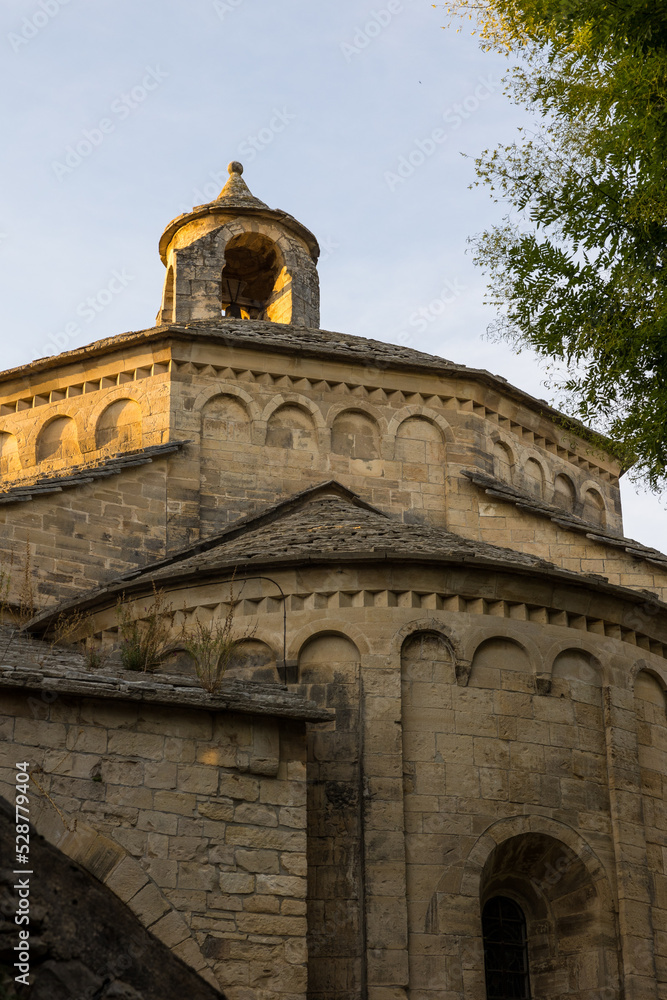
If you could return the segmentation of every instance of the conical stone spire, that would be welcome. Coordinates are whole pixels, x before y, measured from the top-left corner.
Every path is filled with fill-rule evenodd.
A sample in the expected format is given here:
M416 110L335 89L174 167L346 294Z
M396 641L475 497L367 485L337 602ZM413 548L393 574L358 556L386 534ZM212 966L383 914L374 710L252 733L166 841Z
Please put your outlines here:
M242 177L243 166L239 161L234 161L229 164L228 169L230 176L217 199L215 204L233 207L249 207L268 208L266 204L253 196Z
M188 323L192 321L259 320L314 329L319 328L319 284L316 266L320 248L314 235L286 212L271 209L252 194L242 177L243 165L235 160L228 167L229 178L216 200L195 207L170 222L160 238L160 256L167 269L161 307L158 316L158 323Z

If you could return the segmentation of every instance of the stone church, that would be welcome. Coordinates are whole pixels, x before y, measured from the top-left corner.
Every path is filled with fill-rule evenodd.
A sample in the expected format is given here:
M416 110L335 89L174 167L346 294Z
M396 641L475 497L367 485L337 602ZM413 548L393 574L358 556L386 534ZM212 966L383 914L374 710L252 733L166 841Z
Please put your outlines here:
M0 955L4 995L43 1000L215 1000L565 1000L656 1000L667 995L667 556L623 536L618 463L609 442L499 377L400 346L320 329L316 239L300 222L251 195L237 162L219 198L171 221L159 241L166 277L156 324L0 373L1 796L14 809L18 763L30 766L31 875L30 986L15 985L14 814L0 808L2 840ZM237 645L219 691L203 690L184 649L169 648L154 672L125 671L116 660L120 609L148 629L158 596L182 624L232 619ZM86 652L61 643L62 621L86 621Z

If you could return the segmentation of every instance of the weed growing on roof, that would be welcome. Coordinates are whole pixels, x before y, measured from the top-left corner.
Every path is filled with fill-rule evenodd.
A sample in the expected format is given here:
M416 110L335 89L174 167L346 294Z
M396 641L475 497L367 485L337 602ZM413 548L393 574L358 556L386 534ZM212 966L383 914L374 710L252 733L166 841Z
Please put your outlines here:
M136 618L132 608L127 605L123 595L117 600L116 613L120 638L120 655L122 666L129 671L153 672L158 668L162 660L173 647L171 637L174 615L171 604L167 605L164 593L153 584L153 601L144 609L144 614L141 619Z
M194 622L189 625L183 623L178 644L189 654L193 661L197 677L202 687L209 693L214 694L218 691L235 650L240 642L249 638L252 633L247 633L241 638L234 638L232 634L237 601L233 592L234 577L231 577L227 613L224 619L215 619L207 624L201 621L195 612Z

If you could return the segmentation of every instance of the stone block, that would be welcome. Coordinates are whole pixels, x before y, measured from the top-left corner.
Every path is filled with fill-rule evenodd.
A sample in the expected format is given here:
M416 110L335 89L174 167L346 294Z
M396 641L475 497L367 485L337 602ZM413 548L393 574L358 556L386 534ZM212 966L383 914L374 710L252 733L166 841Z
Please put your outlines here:
M192 817L196 807L196 795L182 791L165 791L159 790L154 793L154 806L155 810L169 813L173 813L184 816Z
M146 852L147 842L147 834L139 830L121 827L117 827L112 831L111 835L117 842L123 846L128 853L135 857L139 858L144 856Z
M177 862L167 860L160 858L148 858L143 859L143 865L147 873L159 888L176 888L178 868Z
M223 822L230 822L234 820L235 812L234 802L230 799L217 799L212 801L200 802L197 807L198 814L218 823ZM214 835L212 830L210 835Z
M28 746L38 746L50 748L65 748L67 733L66 727L62 724L23 718L16 718L14 729L14 737L16 742Z
M298 937L305 938L307 927L305 918L289 916L244 912L238 914L236 919L238 929L243 932L255 935L278 937Z
M280 904L280 898L272 895L249 895L243 899L243 910L247 912L258 913L277 914L282 912Z
M226 844L244 846L260 849L270 849L284 851L305 851L306 841L305 831L292 831L260 828L248 826L228 826L226 832Z
M170 905L155 884L150 882L131 898L128 905L144 925L149 928L168 912L170 911Z
M214 867L204 863L185 861L178 862L178 881L177 885L178 889L189 890L199 890L210 891L218 888L218 876Z
M201 972L206 969L207 963L203 956L199 947L193 939L190 937L171 949L179 958L196 971Z
M173 948L190 937L190 932L182 917L175 910L170 910L167 914L156 922L151 927L151 932L169 948Z
M280 868L279 855L277 851L263 850L248 850L237 848L235 852L235 860L238 867L248 872L268 874L279 874Z
M264 828L269 828L276 827L278 824L275 807L253 802L253 803L242 802L235 807L234 814L234 823L247 823Z
M66 744L68 749L83 753L103 754L107 748L107 732L105 729L86 726L79 726L70 728L66 738Z
M219 881L220 888L223 893L231 893L246 894L255 892L255 878L252 874L228 872L224 872L220 874Z
M278 822L280 826L298 829L305 829L307 820L305 808L291 808L287 807L279 809L278 818Z
M182 836L171 837L169 844L169 858L178 861L198 861L203 862L205 856L206 844L201 837L195 836Z
M164 747L164 736L152 734L122 731L114 731L109 733L108 746L108 752L126 756L135 756L146 759L156 760L162 758Z
M300 782L272 781L264 779L261 783L259 794L260 801L266 804L297 807L304 807L306 803L306 790L305 783ZM255 801L248 795L237 796L251 801Z
M294 876L283 876L258 874L256 881L256 892L262 894L270 894L280 896L289 896L297 898L305 898L306 894L306 879Z
M367 962L368 982L369 988L373 986L383 986L406 987L408 983L408 955L407 950L399 950L369 949Z
M167 761L161 761L157 762L147 761L144 766L144 783L148 788L163 789L175 789L177 784L177 776L178 770L175 762ZM186 789L190 791L195 791L195 789Z
M307 904L305 900L299 900L288 897L282 897L280 904L280 912L289 915L305 916L307 913Z
M305 876L307 871L307 862L305 853L293 852L288 853L284 853L280 855L280 865L284 871L292 875Z
M134 761L125 761L111 760L106 758L101 761L100 770L100 776L104 782L126 786L138 786L143 784L144 780L144 763L138 760Z
M177 833L177 818L174 814L169 814L152 810L140 810L137 820L137 825L138 829L148 832L173 836Z
M213 767L183 765L179 765L177 782L179 789L186 790L190 792L208 795L216 793L218 788L218 773L217 768Z
M121 785L108 785L106 791L106 802L111 805L119 804L129 807L136 807L143 810L150 810L153 804L153 793L149 788L132 786L129 787Z
M167 737L165 738L164 751L165 760L172 762L185 764L194 762L196 755L196 742L192 739L184 739L177 737Z
M127 902L149 883L149 878L136 861L130 858L124 858L113 870L105 880L107 887L117 895L122 901Z
M242 799L248 802L252 802L256 801L259 795L260 785L258 779L249 777L245 775L230 773L221 773L219 777L219 795L234 799Z

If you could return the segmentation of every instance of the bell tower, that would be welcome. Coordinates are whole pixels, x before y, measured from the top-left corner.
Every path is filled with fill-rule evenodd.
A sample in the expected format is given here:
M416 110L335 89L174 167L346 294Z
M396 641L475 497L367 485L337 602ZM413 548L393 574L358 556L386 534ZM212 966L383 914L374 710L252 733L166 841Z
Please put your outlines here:
M233 161L228 168L230 176L218 198L176 218L166 227L159 244L161 258L167 269L162 304L156 320L159 324L184 323L199 320L219 321L226 318L270 321L302 327L319 328L319 283L316 265L320 248L313 234L287 213L271 209L251 193L242 177L243 165Z

